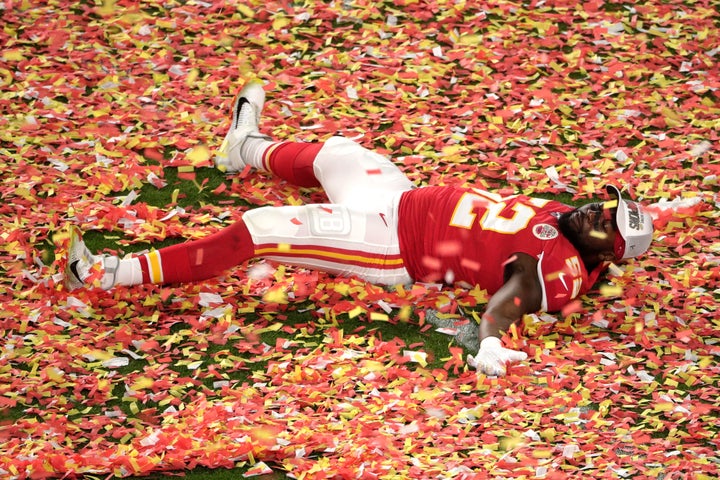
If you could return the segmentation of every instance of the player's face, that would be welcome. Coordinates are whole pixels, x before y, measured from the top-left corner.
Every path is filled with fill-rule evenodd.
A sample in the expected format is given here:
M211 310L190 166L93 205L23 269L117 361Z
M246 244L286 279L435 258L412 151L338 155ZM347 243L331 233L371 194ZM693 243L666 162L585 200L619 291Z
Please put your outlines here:
M559 219L559 225L564 235L579 249L581 254L596 254L601 259L613 254L615 238L617 234L614 225L614 211L603 207L603 203L590 203L562 215Z

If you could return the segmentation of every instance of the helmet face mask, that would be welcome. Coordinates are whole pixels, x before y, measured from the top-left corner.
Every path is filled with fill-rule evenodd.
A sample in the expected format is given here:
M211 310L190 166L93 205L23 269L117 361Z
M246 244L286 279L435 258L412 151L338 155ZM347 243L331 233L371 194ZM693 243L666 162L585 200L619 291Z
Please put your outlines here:
M607 191L617 199L617 206L614 208L615 222L617 233L614 248L614 252L617 259L620 260L636 257L647 251L652 241L653 233L653 227L652 218L647 212L643 211L639 204L633 201L623 199L620 190L614 186L608 186Z

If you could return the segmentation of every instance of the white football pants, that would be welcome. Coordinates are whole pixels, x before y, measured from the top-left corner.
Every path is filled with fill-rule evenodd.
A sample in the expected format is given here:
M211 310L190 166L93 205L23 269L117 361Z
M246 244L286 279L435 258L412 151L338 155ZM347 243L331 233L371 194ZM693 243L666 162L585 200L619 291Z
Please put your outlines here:
M414 187L409 179L388 159L363 147L355 142L341 137L331 137L319 151L313 164L314 173L329 198L330 203L299 206L263 207L250 210L243 217L255 243L255 255L282 263L320 270L343 276L356 276L376 284L393 285L412 281L403 264L399 249L398 231L398 205L401 194Z

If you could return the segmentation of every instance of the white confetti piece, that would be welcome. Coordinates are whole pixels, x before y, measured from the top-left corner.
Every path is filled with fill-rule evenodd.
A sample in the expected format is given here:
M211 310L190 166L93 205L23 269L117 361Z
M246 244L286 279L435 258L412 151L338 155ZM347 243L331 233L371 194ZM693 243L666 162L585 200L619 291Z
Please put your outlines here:
M404 350L403 356L407 358L411 361L423 365L423 366L427 364L427 353L425 352L418 351Z
M224 302L223 298L219 295L214 293L205 292L201 292L199 295L200 299L199 304L204 307L209 306L213 304L223 304Z
M113 358L106 360L102 362L103 367L108 368L119 368L124 367L129 365L129 358L125 357L113 357Z

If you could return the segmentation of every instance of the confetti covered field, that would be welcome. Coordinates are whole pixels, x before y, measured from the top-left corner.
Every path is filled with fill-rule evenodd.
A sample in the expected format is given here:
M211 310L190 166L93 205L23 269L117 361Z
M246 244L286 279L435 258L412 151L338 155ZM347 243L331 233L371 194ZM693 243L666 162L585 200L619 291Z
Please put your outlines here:
M711 479L720 477L720 286L720 187L719 4L710 0L588 1L338 0L332 2L84 1L1 1L0 120L0 478L104 478L203 472L207 476L316 479L593 478ZM655 217L656 239L647 256L612 268L588 296L557 313L527 316L503 341L530 356L499 378L484 377L465 366L466 350L425 320L430 310L461 323L478 319L488 298L482 290L421 284L382 288L351 279L261 262L238 267L220 278L199 284L67 291L61 281L70 224L81 227L91 248L124 255L207 235L237 220L249 207L323 201L323 192L296 188L253 171L225 177L211 163L228 126L232 99L243 83L257 76L269 92L260 130L276 138L313 141L341 134L391 157L417 185L470 183L506 194L524 192L579 204L599 197L609 182L628 187Z

